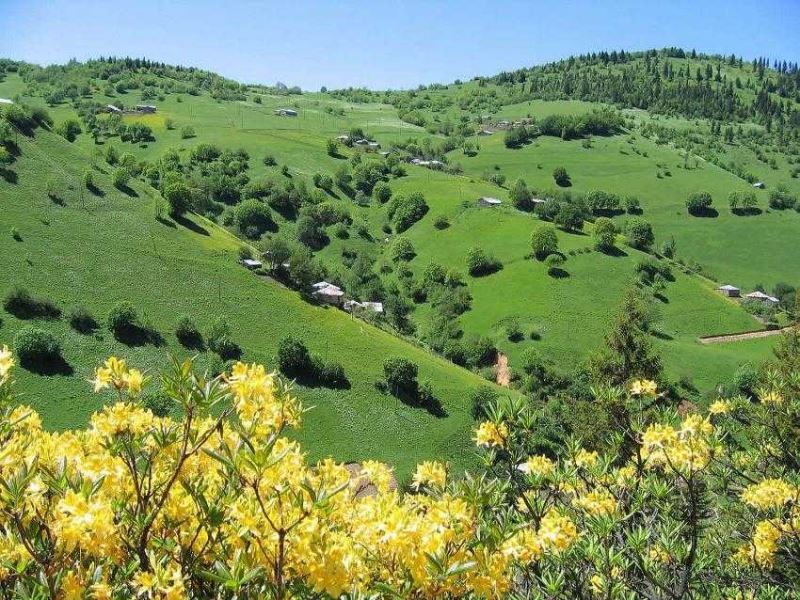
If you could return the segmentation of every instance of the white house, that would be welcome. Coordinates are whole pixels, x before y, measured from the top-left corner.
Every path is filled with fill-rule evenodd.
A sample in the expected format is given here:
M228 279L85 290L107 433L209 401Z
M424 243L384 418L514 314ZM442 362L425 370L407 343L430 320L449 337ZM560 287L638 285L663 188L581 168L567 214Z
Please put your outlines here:
M12 100L4 98L0 98L0 104L14 104Z
M251 270L259 269L263 266L261 262L257 260L253 259L243 259L239 262L245 267Z
M155 113L157 110L156 106L152 105L136 105L135 109L139 112L144 113Z
M487 207L495 207L501 205L502 201L498 199L490 197L481 197L478 201L478 206Z
M340 134L342 135L338 135L336 139L339 141L343 142L347 142L350 140L350 136L346 134Z
M755 182L754 184L753 182L753 187L759 189L763 189L765 186L766 185L762 182Z
M116 106L112 104L108 104L106 107L106 111L110 113L122 113L122 110Z
M279 116L288 116L295 117L299 114L296 110L288 108L279 108L275 109L274 113Z
M376 313L384 313L383 304L380 302L371 302L367 301L363 302L359 302L355 300L348 300L343 305L345 310L349 312L353 311L355 309L360 309L369 310Z
M493 135L494 132L490 130L486 129L483 129L479 131L478 130L477 135L482 136L486 136Z
M745 298L753 300L760 301L767 304L779 304L779 299L775 297L771 296L760 291L755 291L746 295Z

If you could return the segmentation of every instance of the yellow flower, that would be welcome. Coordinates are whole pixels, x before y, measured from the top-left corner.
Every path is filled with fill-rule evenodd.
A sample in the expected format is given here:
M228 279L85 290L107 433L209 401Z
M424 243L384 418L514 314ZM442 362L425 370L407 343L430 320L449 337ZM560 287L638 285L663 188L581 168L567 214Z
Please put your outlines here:
M580 468L586 468L594 466L598 461L599 457L597 451L588 451L582 448L577 452L574 461L575 465Z
M651 548L648 552L648 556L652 561L664 564L668 563L671 559L670 554L660 545L656 545Z
M772 404L777 405L782 404L784 400L782 395L778 391L761 389L758 393L760 400L763 404Z
M444 487L446 480L446 471L445 467L442 463L433 461L425 461L417 466L413 479L412 486L418 490L425 485L432 485L440 488Z
M509 434L508 428L504 422L497 424L491 421L487 421L480 424L477 430L474 439L478 446L482 446L491 447L495 446L500 447L504 446Z
M611 514L616 510L617 506L616 500L612 494L605 489L599 488L589 492L573 502L592 516L601 516Z
M92 600L111 600L112 596L112 589L108 584L100 582L102 583L95 583L90 587L91 597Z
M770 568L774 565L774 559L782 533L782 528L781 523L774 520L768 520L757 523L754 531L752 543L741 546L737 554L738 559L751 562L759 567Z
M530 457L527 461L519 465L518 468L522 472L531 474L540 477L545 477L551 474L555 468L555 463L547 457L543 455L535 455Z
M636 380L631 383L630 392L633 395L655 395L657 391L657 384L651 380Z
M714 415L728 414L732 410L733 406L732 402L728 400L717 400L710 405L708 410L709 414Z
M137 369L131 369L123 374L123 381L128 390L131 394L136 395L141 391L144 379L143 374Z
M763 510L778 508L792 500L796 500L800 491L797 487L792 486L780 479L765 479L759 483L749 486L742 492L741 497L745 503L755 508Z
M545 548L551 549L557 551L562 551L568 548L577 537L577 530L574 524L569 518L564 516L556 510L550 510L542 519L537 534Z
M12 368L15 364L12 354L7 345L4 345L0 351L0 380L4 379L8 374Z

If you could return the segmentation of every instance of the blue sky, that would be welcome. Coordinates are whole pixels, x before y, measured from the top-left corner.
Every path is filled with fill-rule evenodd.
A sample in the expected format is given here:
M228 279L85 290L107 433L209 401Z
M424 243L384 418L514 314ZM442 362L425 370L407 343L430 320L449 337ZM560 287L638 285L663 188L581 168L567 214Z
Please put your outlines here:
M367 86L374 88L413 87L420 83L445 82L541 63L583 52L605 49L641 49L674 45L714 53L760 56L800 61L800 0L765 0L569 1L407 1L290 0L281 2L182 0L123 0L118 2L75 0L0 0L0 56L47 64L107 55L143 56L165 62L202 67L245 82L272 83L278 81L312 90L321 87Z

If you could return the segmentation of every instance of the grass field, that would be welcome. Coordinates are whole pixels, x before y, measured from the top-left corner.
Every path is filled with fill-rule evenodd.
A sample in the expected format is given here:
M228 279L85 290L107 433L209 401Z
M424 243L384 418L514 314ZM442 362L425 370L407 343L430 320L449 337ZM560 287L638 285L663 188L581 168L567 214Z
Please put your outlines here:
M92 395L87 381L97 361L112 353L126 358L135 365L151 370L165 365L167 353L185 354L171 333L178 315L191 314L204 329L219 315L225 315L233 325L234 337L243 346L245 360L272 364L279 339L288 333L302 337L313 352L342 363L352 388L344 390L302 388L297 391L308 405L314 406L300 435L314 458L331 454L344 461L370 456L394 464L404 478L417 460L436 456L451 460L458 469L472 461L468 391L485 383L472 374L339 311L311 306L284 287L246 271L236 264L238 241L206 220L195 218L183 224L163 224L153 219L153 200L143 186L135 185L135 198L114 191L105 175L97 174L104 196L98 197L85 193L80 201L78 180L88 157L56 135L40 131L34 139L20 139L21 155L13 167L20 177L15 185L0 181L0 195L3 205L3 230L0 236L0 289L3 294L14 285L25 285L32 293L49 297L65 309L83 303L103 322L113 303L129 299L164 337L164 346L126 346L114 340L103 326L94 336L78 335L63 320L35 322L60 337L71 373L44 377L19 368L17 377L21 398L41 412L46 426L54 428L81 427L106 398ZM372 383L382 376L382 359L394 355L407 356L420 365L420 379L430 379L449 416L440 419L377 392ZM67 190L65 206L54 205L45 193L45 180L56 175ZM3 312L0 340L9 344L24 323ZM22 240L16 242L8 231L16 227Z

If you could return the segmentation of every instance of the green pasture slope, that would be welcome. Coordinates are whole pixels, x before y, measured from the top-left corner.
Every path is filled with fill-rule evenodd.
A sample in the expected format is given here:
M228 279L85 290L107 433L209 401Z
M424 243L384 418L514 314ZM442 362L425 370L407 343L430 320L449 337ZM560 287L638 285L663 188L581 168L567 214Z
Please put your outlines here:
M15 370L20 399L40 411L47 427L60 429L85 425L90 414L109 398L92 395L87 381L99 359L114 353L151 372L166 365L167 353L185 355L172 333L178 315L191 314L204 329L219 315L225 315L233 325L234 336L244 349L243 359L272 365L279 338L291 333L302 337L313 352L342 363L352 387L346 390L298 388L297 392L309 406L313 406L299 435L313 458L330 455L345 461L370 457L393 463L401 477L407 476L416 461L433 457L448 459L459 469L472 461L471 420L467 397L470 390L485 383L479 377L337 310L311 306L280 285L246 271L236 264L238 243L229 233L196 216L181 224L162 224L154 218L154 191L135 182L132 198L113 189L104 165L95 174L104 195L80 194L80 175L91 161L88 155L52 133L39 131L34 138L19 137L21 154L11 167L18 177L16 184L0 180L2 231L0 237L0 294L18 284L57 302L65 311L77 303L88 307L102 323L112 304L129 299L164 338L164 346L129 347L114 340L103 326L93 337L72 332L65 320L32 322L60 337L70 373L45 377L20 369ZM382 376L382 359L392 355L405 356L420 364L420 378L430 380L448 415L442 419L378 393L373 383ZM10 343L18 329L28 323L2 312L0 343ZM65 190L66 206L55 205L45 193L46 180L56 177ZM10 228L18 230L21 241L13 239Z

